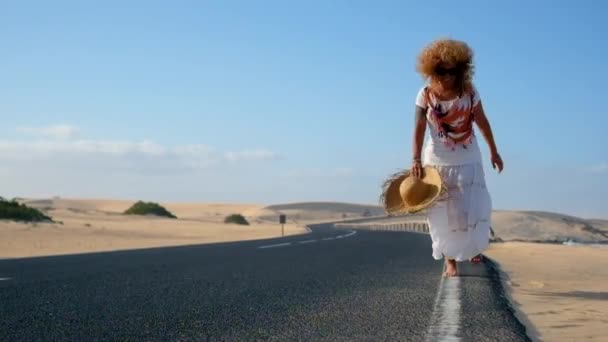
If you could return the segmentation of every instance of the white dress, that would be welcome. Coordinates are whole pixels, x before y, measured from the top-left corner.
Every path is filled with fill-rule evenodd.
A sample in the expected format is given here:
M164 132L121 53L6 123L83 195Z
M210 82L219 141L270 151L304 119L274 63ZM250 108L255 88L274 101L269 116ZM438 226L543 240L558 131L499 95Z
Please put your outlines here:
M450 101L439 101L431 96L425 97L423 87L416 98L416 105L427 109L427 119L429 130L429 138L423 152L423 165L433 166L437 168L441 176L443 184L447 189L447 194L443 196L431 207L426 210L426 215L432 241L432 257L438 260L447 257L458 261L465 261L480 253L489 246L492 204L491 197L485 183L485 176L481 159L481 153L474 133L467 142L449 145L445 144L441 134L432 123L432 107L445 113L449 112L451 108L457 108L462 111L478 104L480 100L477 90L473 86L473 94L468 94ZM457 127L461 120L455 119L453 127Z

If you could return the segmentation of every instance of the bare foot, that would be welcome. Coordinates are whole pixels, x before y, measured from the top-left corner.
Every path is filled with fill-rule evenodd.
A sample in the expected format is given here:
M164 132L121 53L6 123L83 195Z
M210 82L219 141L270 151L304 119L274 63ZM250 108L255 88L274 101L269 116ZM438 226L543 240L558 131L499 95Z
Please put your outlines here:
M475 256L470 259L470 262L473 264L478 264L482 262L483 260L482 256L483 255L479 254Z
M458 270L456 262L454 259L450 259L446 258L445 261L445 271L443 272L443 276L446 277L453 277L458 275Z

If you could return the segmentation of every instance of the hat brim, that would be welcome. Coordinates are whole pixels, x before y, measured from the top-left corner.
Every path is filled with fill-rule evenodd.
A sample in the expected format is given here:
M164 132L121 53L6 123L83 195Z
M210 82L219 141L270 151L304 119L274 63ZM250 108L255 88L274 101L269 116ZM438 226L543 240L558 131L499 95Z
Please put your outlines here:
M401 183L407 178L411 176L409 169L402 170L393 174L386 179L382 186L383 190L380 197L380 201L385 211L388 215L409 214L420 212L433 204L445 190L439 173L436 168L429 166L425 166L422 180L426 183L436 186L438 189L418 204L414 205L409 205L403 201L401 197L400 188Z

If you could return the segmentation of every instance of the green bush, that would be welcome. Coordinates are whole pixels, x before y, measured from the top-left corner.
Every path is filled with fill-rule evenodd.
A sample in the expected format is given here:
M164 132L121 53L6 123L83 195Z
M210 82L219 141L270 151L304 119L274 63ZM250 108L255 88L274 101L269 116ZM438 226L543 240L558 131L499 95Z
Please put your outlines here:
M152 215L165 217L172 218L178 218L171 213L163 207L156 203L152 202L148 202L138 201L127 210L123 213L129 215Z
M245 217L239 214L233 214L226 217L225 218L224 222L227 223L231 223L243 225L249 225L249 223L245 218Z
M0 197L0 219L6 219L18 221L35 222L47 221L52 222L51 218L47 216L37 209L28 207L24 204L21 204L16 201L8 201Z

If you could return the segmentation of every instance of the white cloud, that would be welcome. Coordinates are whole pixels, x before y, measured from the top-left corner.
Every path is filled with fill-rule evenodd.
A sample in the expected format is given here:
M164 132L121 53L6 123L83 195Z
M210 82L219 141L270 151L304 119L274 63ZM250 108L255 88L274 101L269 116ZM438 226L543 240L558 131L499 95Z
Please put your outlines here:
M248 150L233 152L225 152L224 157L227 161L234 162L249 160L273 160L280 159L280 156L276 153L266 150L259 149L257 150Z
M60 140L58 135L39 134L11 140L0 140L0 177L3 188L1 195L11 196L40 197L56 195L67 197L108 197L189 200L272 202L280 198L333 198L338 194L344 196L352 190L352 170L347 168L333 168L329 165L295 170L287 174L289 161L276 165L277 161L285 159L284 155L267 148L252 146L227 150L203 144L187 144L171 145L154 141L112 140L89 139L66 134Z
M603 162L601 163L591 167L590 170L591 172L598 173L604 173L608 172L608 162Z
M224 163L235 163L268 162L278 159L278 154L268 150L246 149L242 151L223 152L209 146L198 144L166 146L150 141L135 142L131 141L64 140L40 140L38 141L0 141L0 162L10 165L19 162L25 162L30 163L43 162L42 166L68 166L72 168L85 169L89 166L111 169L138 169L142 171L153 170L176 170L199 169Z
M44 156L59 155L99 155L122 156L132 153L155 156L163 155L167 153L167 148L149 141L136 142L122 141L105 141L83 140L64 141L48 140L43 140L39 141L0 141L0 152L3 156L29 158L44 155Z
M208 146L199 144L192 145L185 145L174 147L174 151L177 155L185 157L210 156L216 153L214 149Z
M17 128L17 132L25 134L32 135L49 139L62 140L68 140L76 138L80 135L80 129L74 126L62 124L57 125L53 125L42 127L21 127Z

